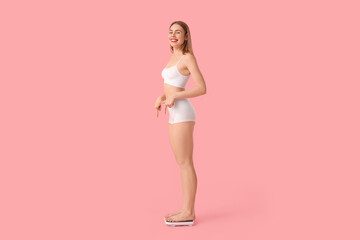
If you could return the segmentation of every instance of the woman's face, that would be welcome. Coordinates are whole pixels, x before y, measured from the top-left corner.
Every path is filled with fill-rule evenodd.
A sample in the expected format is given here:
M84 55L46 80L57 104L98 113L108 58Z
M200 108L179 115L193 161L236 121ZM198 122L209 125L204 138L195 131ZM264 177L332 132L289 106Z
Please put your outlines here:
M169 34L168 36L170 43L171 46L175 47L179 47L183 44L186 39L185 36L185 32L183 28L179 25L177 24L173 24L169 30Z

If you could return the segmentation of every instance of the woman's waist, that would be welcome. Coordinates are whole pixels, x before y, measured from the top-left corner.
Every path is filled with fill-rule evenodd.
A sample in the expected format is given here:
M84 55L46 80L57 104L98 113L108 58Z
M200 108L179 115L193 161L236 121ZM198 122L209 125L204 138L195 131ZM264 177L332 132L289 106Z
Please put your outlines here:
M185 91L185 89L184 88L180 88L171 86L169 87L164 87L164 91L166 98L167 98L173 95L177 92Z

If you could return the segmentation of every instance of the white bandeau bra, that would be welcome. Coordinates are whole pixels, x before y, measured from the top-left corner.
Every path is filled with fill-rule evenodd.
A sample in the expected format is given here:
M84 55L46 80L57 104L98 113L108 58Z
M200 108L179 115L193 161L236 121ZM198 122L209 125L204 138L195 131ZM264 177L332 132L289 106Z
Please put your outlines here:
M190 75L188 75L186 76L181 74L178 70L177 65L180 61L184 55L179 59L179 61L173 66L168 68L164 68L161 75L164 80L164 83L174 86L182 88L186 88L185 87L190 77Z

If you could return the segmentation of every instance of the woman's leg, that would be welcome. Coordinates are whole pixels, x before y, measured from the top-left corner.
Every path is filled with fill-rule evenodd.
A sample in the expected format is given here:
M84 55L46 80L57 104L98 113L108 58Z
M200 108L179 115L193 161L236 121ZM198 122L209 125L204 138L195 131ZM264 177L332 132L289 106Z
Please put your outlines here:
M183 205L181 210L173 214L165 216L168 221L173 221L190 220L195 219L195 208L194 210L196 192L197 186L197 178L193 163L193 134L195 122L188 122L182 122L173 124L169 124L169 137L171 146L177 162L180 168L180 172L182 185L183 199Z

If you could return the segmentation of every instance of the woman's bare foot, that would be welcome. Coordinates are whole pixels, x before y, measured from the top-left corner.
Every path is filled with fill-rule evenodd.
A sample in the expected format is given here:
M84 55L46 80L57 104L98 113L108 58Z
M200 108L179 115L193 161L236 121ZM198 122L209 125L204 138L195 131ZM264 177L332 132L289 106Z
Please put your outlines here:
M172 213L170 213L164 216L166 218L176 215L182 212L182 210L179 210L179 211Z
M177 214L172 216L166 217L166 220L170 222L174 222L190 220L195 220L196 216L195 217L195 212L193 212L181 211L181 212Z

